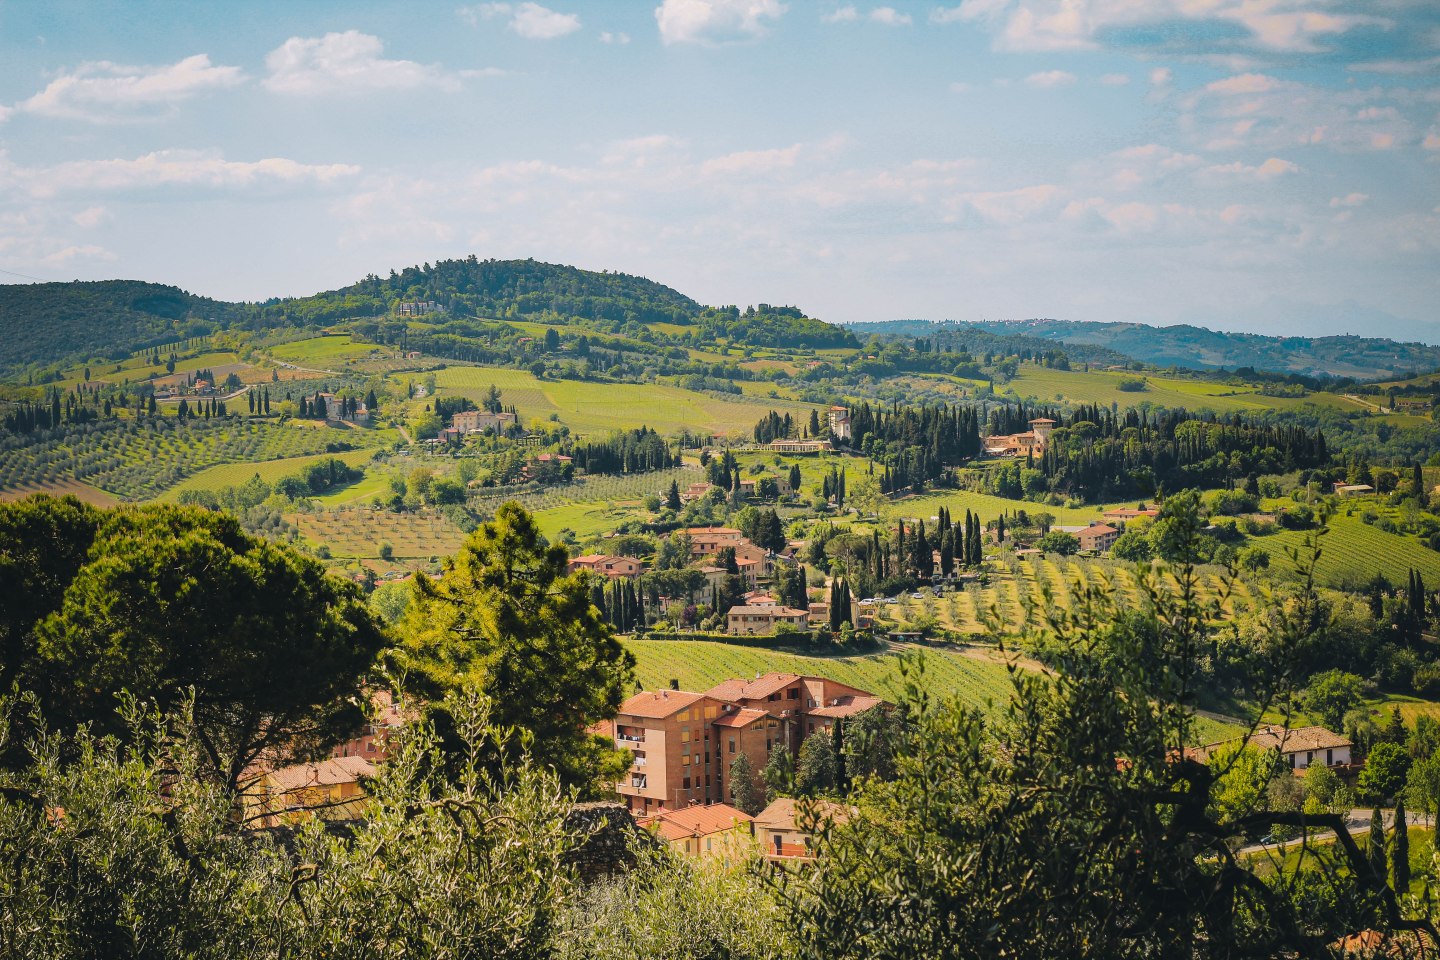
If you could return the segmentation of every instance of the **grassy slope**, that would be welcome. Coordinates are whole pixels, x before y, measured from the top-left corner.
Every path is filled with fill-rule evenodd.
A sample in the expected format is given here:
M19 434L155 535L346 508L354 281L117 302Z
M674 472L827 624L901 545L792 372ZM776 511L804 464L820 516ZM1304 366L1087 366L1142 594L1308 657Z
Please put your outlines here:
M893 701L900 699L906 680L901 671L902 658L894 652L852 657L818 657L709 642L628 640L625 645L636 655L638 678L643 689L663 689L675 678L683 690L702 691L730 677L748 677L767 672L790 672L821 676L864 689ZM1012 692L1007 665L999 654L983 648L965 653L935 650L923 651L924 671L919 683L933 697L955 697L963 704L994 716ZM1198 742L1209 742L1236 734L1236 727L1206 719L1197 719L1195 735Z
M321 454L260 462L246 462L223 464L208 468L188 478L166 492L158 499L164 501L175 501L184 490L216 490L226 486L242 484L256 475L268 483L273 483L283 477L298 472L308 464L333 457L353 466L368 463L374 452L373 448L328 454Z
M954 518L962 518L966 510L979 514L984 521L993 520L1002 513L1013 515L1019 510L1025 510L1028 514L1047 513L1053 515L1057 524L1076 525L1099 519L1108 506L1098 505L1074 508L1041 504L1029 501L1013 500L970 491L941 491L903 499L886 505L883 516L926 519L935 516L941 506L947 507Z
M434 372L441 396L465 396L478 402L492 384L501 390L504 404L517 406L523 419L529 422L545 420L552 414L578 434L594 435L646 425L665 434L685 429L747 435L756 422L771 409L807 416L812 405L781 399L724 399L667 385L538 380L529 372L503 368L456 366ZM399 382L419 377L409 375L395 379Z
M1316 576L1323 585L1354 586L1378 571L1395 584L1405 584L1411 567L1421 571L1427 583L1440 583L1440 554L1424 546L1416 537L1389 533L1364 523L1358 515L1348 517L1342 512L1331 519L1330 532L1319 540L1322 551L1317 567ZM1283 531L1270 536L1255 538L1251 541L1271 553L1272 569L1291 570L1296 565L1286 554L1286 548L1301 549L1305 531Z

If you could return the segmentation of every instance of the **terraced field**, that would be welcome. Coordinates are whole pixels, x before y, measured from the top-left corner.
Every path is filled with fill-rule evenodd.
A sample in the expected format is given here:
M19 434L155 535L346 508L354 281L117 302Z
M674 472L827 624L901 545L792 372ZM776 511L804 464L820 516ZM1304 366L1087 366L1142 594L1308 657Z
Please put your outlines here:
M552 415L579 435L603 435L615 430L648 426L664 434L685 430L744 436L770 409L807 417L813 405L782 399L724 398L667 385L538 380L530 372L503 368L456 366L435 372L437 386L442 396L465 396L478 403L492 384L502 391L504 404L516 406L525 422L546 421ZM421 377L404 375L391 378L398 384Z
M310 463L333 457L353 466L361 465L370 461L374 454L373 448L335 453L326 453L261 462L247 462L218 465L198 472L165 492L159 499L166 501L175 501L184 490L217 490L224 487L242 484L256 476L271 484L284 477L298 472Z
M462 531L442 515L426 511L400 514L360 509L343 509L291 515L286 518L296 524L305 538L318 546L327 546L334 557L345 559L377 558L382 544L390 544L395 559L415 559L446 556L456 552L466 538Z
M1007 632L1016 633L1028 626L1044 627L1048 609L1066 611L1073 608L1087 585L1118 596L1124 606L1133 608L1144 602L1133 565L1109 561L1048 556L1017 562L1015 572L992 576L990 583L936 596L921 591L922 600L904 596L895 603L876 604L877 623L884 629L902 629L931 624L948 632L979 636L987 634L986 619L997 615ZM1220 601L1226 614L1242 609L1256 598L1248 584L1237 580L1227 587L1218 570L1203 573L1201 597L1204 602ZM1166 574L1159 584L1173 590L1179 588L1173 575Z
M642 689L666 688L674 678L684 690L702 691L730 677L749 677L768 672L790 672L824 677L861 688L893 701L899 699L906 682L900 655L891 652L852 657L824 657L742 647L716 642L640 640L632 639L624 643L636 655L638 680ZM999 653L982 647L964 651L924 650L924 673L917 678L920 686L934 698L956 697L963 704L994 716L1013 693L1008 666ZM1198 716L1190 736L1195 743L1208 743L1238 735L1240 727Z

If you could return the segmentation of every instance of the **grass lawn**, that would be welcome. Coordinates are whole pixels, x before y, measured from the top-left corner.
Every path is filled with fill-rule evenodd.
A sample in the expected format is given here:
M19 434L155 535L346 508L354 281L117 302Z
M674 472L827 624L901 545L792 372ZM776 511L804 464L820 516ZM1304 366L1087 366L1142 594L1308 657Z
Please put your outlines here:
M434 372L438 390L445 396L465 396L478 403L493 383L502 393L502 403L517 406L523 421L532 422L548 420L552 414L577 434L593 436L644 425L666 434L685 429L735 435L747 435L757 421L772 409L807 417L812 405L781 399L726 399L662 384L633 384L537 379L527 371L493 367L454 366ZM392 377L398 384L418 376Z

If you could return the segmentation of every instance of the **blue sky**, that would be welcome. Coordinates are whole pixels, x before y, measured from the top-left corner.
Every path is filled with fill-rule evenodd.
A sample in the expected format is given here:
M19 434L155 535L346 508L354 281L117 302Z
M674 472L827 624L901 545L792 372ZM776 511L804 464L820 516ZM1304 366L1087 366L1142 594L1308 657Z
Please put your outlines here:
M974 0L887 4L750 0L655 0L594 3L125 3L0 1L0 267L2 280L140 278L232 300L309 293L414 263L455 256L524 257L644 274L708 303L794 303L829 321L1046 317L1174 323L1282 333L1360 333L1440 340L1440 5L1430 0Z

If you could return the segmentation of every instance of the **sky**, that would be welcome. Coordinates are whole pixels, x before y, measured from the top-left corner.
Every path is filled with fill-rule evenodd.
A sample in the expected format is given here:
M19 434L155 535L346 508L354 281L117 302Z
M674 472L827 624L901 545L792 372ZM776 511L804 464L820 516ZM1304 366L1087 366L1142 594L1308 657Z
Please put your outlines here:
M455 257L540 260L649 276L707 304L794 304L827 321L1051 318L1173 324L1291 335L1348 333L1440 341L1440 4L1432 0L970 0L888 4L754 0L641 0L453 3L0 1L0 281L142 278L233 301L313 293L404 266Z

